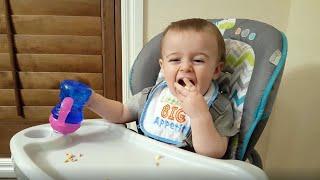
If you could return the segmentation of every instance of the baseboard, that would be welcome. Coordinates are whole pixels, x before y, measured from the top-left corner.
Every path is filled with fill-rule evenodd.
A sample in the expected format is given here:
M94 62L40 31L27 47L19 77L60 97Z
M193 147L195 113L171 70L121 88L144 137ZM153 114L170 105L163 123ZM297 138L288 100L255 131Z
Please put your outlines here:
M0 158L0 178L14 178L16 177L14 171L12 160L9 158Z

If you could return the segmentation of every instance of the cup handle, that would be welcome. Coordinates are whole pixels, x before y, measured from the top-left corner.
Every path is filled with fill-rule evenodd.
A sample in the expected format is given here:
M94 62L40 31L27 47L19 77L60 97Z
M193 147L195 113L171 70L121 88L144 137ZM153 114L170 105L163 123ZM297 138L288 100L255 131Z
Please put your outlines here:
M58 123L61 124L65 124L65 121L68 115L71 110L72 106L74 102L74 100L70 97L66 97L66 99L65 97L61 103L60 110L58 117Z

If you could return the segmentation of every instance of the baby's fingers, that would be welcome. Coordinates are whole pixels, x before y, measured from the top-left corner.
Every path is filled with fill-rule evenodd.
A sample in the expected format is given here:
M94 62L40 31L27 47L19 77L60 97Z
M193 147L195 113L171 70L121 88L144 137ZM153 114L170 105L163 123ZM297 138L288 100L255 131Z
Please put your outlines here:
M186 87L189 91L193 91L197 89L196 88L192 82L188 79L187 78L183 78L183 80L186 85L186 86L185 89Z
M175 82L174 85L178 96L179 94L183 96L187 96L188 95L188 91L182 86L179 84Z

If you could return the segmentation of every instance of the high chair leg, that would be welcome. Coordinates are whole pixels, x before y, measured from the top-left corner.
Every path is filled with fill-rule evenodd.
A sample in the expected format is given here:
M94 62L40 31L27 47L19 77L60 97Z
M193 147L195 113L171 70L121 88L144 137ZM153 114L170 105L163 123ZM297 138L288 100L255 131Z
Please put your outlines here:
M250 163L260 168L261 169L263 169L263 166L261 158L258 152L254 149L253 149L251 153L248 155L248 159Z

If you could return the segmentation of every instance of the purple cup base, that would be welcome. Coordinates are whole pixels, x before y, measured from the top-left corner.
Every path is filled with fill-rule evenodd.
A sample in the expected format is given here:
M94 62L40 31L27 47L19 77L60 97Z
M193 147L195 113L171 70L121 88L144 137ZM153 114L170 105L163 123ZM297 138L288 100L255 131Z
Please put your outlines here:
M82 123L76 124L64 123L64 122L62 123L58 121L58 120L54 118L52 114L51 113L49 120L51 127L56 131L65 135L68 134L75 132L76 130L80 128L81 124Z

